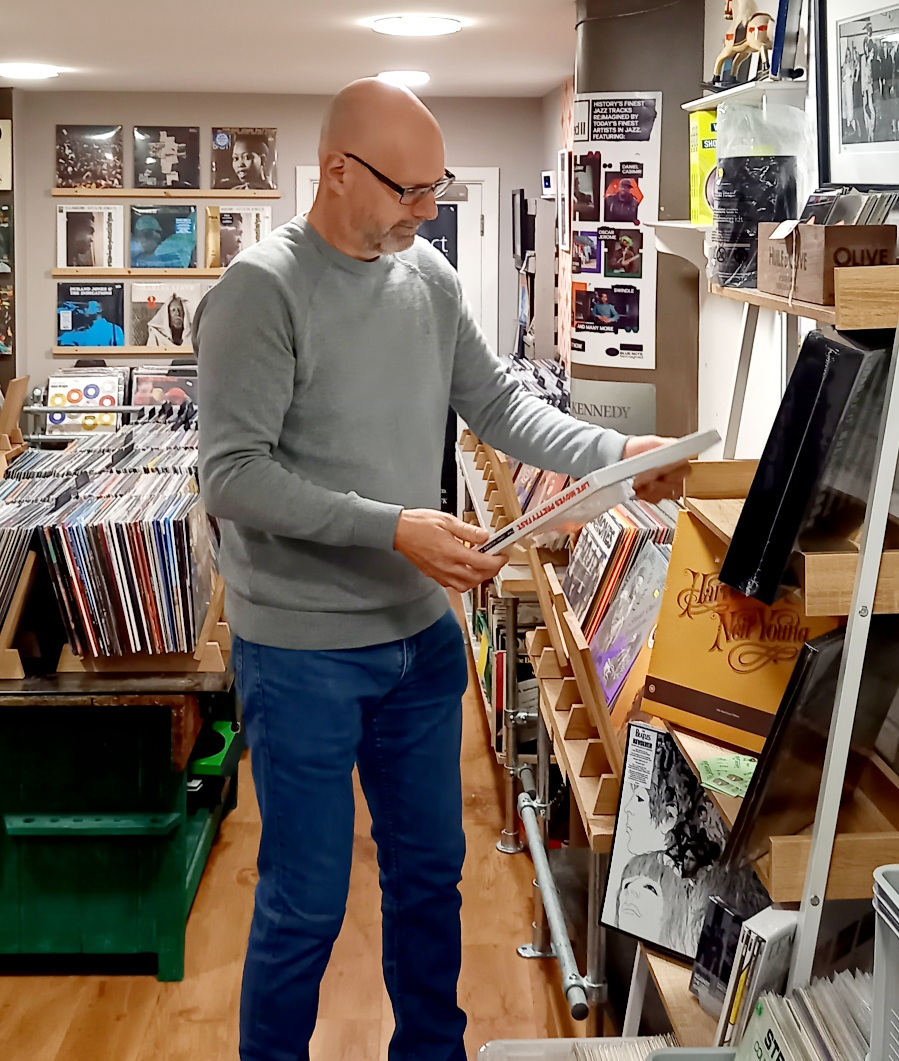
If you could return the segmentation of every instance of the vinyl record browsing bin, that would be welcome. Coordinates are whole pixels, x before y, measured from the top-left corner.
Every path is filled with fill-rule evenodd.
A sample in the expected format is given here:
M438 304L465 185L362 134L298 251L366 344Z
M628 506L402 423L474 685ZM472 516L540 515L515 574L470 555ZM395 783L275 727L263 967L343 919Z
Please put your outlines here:
M893 225L797 225L784 239L771 239L779 224L767 222L759 224L758 291L821 305L835 305L835 268L887 266L896 264L897 227Z

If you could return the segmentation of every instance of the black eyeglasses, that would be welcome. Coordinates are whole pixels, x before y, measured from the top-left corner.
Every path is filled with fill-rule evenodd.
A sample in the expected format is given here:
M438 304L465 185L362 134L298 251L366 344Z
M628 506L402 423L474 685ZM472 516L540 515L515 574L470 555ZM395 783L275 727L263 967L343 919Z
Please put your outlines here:
M353 159L367 169L382 183L398 194L401 205L414 205L430 194L434 194L435 200L441 198L455 180L455 175L445 169L445 177L431 185L412 187L404 187L387 177L372 166L354 154L344 151L346 157Z

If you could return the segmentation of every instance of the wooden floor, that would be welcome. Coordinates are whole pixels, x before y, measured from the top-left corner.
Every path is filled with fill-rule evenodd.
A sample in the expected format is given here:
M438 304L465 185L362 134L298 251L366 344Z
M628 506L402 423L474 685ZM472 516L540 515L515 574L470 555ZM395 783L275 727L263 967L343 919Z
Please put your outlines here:
M161 985L152 977L0 976L0 1057L5 1061L237 1061L238 1005L242 960L252 908L259 821L247 760L242 763L240 807L223 823L188 924L185 980ZM494 847L502 826L501 773L487 747L486 724L476 687L472 684L466 697L462 770L468 850L463 882L463 962L460 995L470 1020L466 1041L471 1060L485 1041L503 1038L535 1038L578 1034L561 1013L557 966L553 963L518 959L514 946L528 938L532 911L532 869L528 855L503 856ZM358 797L354 865L347 918L323 984L319 1021L311 1053L312 1061L385 1061L393 1021L380 973L380 918L376 860L366 807Z

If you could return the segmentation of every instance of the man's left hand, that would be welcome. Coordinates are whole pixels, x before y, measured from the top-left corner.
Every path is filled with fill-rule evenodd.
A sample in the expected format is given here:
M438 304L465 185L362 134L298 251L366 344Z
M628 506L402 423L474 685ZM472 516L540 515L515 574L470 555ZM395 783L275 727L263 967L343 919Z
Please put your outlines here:
M637 498L654 503L664 499L677 499L684 495L684 482L690 472L689 462L684 461L679 463L665 466L637 476L634 481L634 488ZM675 440L674 439L650 435L629 437L624 447L623 458L628 458L650 451Z

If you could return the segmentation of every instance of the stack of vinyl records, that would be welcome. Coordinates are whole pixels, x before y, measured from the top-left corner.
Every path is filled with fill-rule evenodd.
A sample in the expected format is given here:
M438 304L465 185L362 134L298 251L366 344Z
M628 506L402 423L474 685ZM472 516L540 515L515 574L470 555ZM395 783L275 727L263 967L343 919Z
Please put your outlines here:
M515 356L503 359L507 373L527 390L532 395L564 412L568 412L570 404L570 385L565 366L560 362L545 360L531 360L521 357Z
M85 436L72 442L69 451L116 452L131 447L142 450L198 449L198 433L195 419L188 425L182 426L161 422L139 422L131 425L114 436L104 435Z
M24 565L35 528L41 525L53 505L39 502L15 505L0 502L0 624L5 619Z
M53 513L42 528L42 543L73 651L82 657L119 656L131 653L194 652L211 596L214 567L213 548L204 508L196 492L173 496L172 490L184 482L180 475L174 485L168 476L156 475L157 489L138 490L126 497L76 498Z
M78 406L94 407L112 407L123 404L129 382L130 370L126 367L69 367L55 369L48 380L47 403L53 410L47 417L48 434L115 433L121 425L121 415L113 412L77 413Z
M168 367L157 365L144 365L132 369L131 385L132 405L162 406L165 402L176 407L188 402L196 402L197 380L197 365L175 365Z
M108 452L30 449L25 452L12 463L5 474L7 479L17 480L44 477L76 477L82 474L91 475L109 471L112 465L112 454Z

